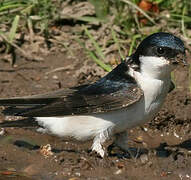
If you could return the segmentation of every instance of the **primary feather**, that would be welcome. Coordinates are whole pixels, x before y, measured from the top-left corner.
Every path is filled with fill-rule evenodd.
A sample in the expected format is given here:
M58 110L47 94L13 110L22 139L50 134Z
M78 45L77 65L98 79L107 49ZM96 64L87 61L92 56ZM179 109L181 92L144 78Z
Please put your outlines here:
M138 86L135 80L127 73L128 69L128 65L127 62L123 62L107 75L96 82L92 84L57 91L57 92L49 94L44 94L36 96L30 96L18 98L4 99L0 99L0 105L9 106L2 112L6 115L12 115L30 117L47 117L56 116L77 115L90 114L107 112L117 110L126 107L140 99L143 94L141 89Z

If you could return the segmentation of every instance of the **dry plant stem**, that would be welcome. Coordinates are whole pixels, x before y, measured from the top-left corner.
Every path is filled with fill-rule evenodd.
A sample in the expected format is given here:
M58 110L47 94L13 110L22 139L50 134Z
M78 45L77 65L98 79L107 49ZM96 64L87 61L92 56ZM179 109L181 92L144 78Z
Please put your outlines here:
M60 71L73 70L75 65L71 67L71 65L67 65L69 66L56 68L52 70L45 73L46 75L56 72Z

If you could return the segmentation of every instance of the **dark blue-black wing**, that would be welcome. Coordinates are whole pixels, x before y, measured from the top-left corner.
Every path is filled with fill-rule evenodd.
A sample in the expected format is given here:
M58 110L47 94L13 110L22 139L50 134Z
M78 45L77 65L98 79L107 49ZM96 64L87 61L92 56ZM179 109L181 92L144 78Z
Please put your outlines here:
M122 62L122 63L104 77L92 84L66 89L61 90L51 93L40 95L23 97L19 98L4 99L0 99L0 105L7 106L3 112L3 113L7 115L11 115L29 117L48 117L55 116L78 115L82 115L96 113L100 113L112 111L124 108L138 101L142 97L143 93L141 89L138 86L136 82L128 73L129 68L126 62Z

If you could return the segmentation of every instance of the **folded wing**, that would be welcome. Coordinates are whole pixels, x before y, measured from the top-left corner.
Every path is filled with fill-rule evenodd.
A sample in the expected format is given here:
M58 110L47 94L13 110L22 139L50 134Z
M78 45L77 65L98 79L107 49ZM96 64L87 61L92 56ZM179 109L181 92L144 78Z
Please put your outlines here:
M11 115L29 117L48 117L55 116L78 115L82 115L96 113L100 113L112 111L124 108L138 101L142 97L143 93L141 89L138 86L136 82L128 73L128 67L125 61L119 65L110 73L93 84L76 87L73 88L60 90L55 92L41 95L29 96L18 98L4 99L0 99L0 105L7 106L3 112L3 113L7 115Z

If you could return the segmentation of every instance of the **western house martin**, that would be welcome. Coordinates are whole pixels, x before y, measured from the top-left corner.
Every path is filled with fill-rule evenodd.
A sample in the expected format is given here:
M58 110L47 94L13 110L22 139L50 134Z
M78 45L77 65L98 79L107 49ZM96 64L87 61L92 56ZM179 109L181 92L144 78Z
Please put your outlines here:
M0 105L5 107L3 114L9 116L21 116L25 118L14 121L5 121L0 123L0 127L37 127L38 132L48 133L62 137L70 137L80 141L93 140L91 149L96 152L103 158L105 154L104 143L112 137L115 136L115 144L125 151L128 151L127 134L127 130L143 124L154 117L159 111L167 95L174 87L171 78L171 72L176 68L178 64L184 64L185 50L183 42L175 36L169 33L159 32L149 36L142 41L138 47L135 53L128 57L115 68L105 76L94 83L71 88L64 89L49 93L31 96L19 97L4 99L0 99Z

